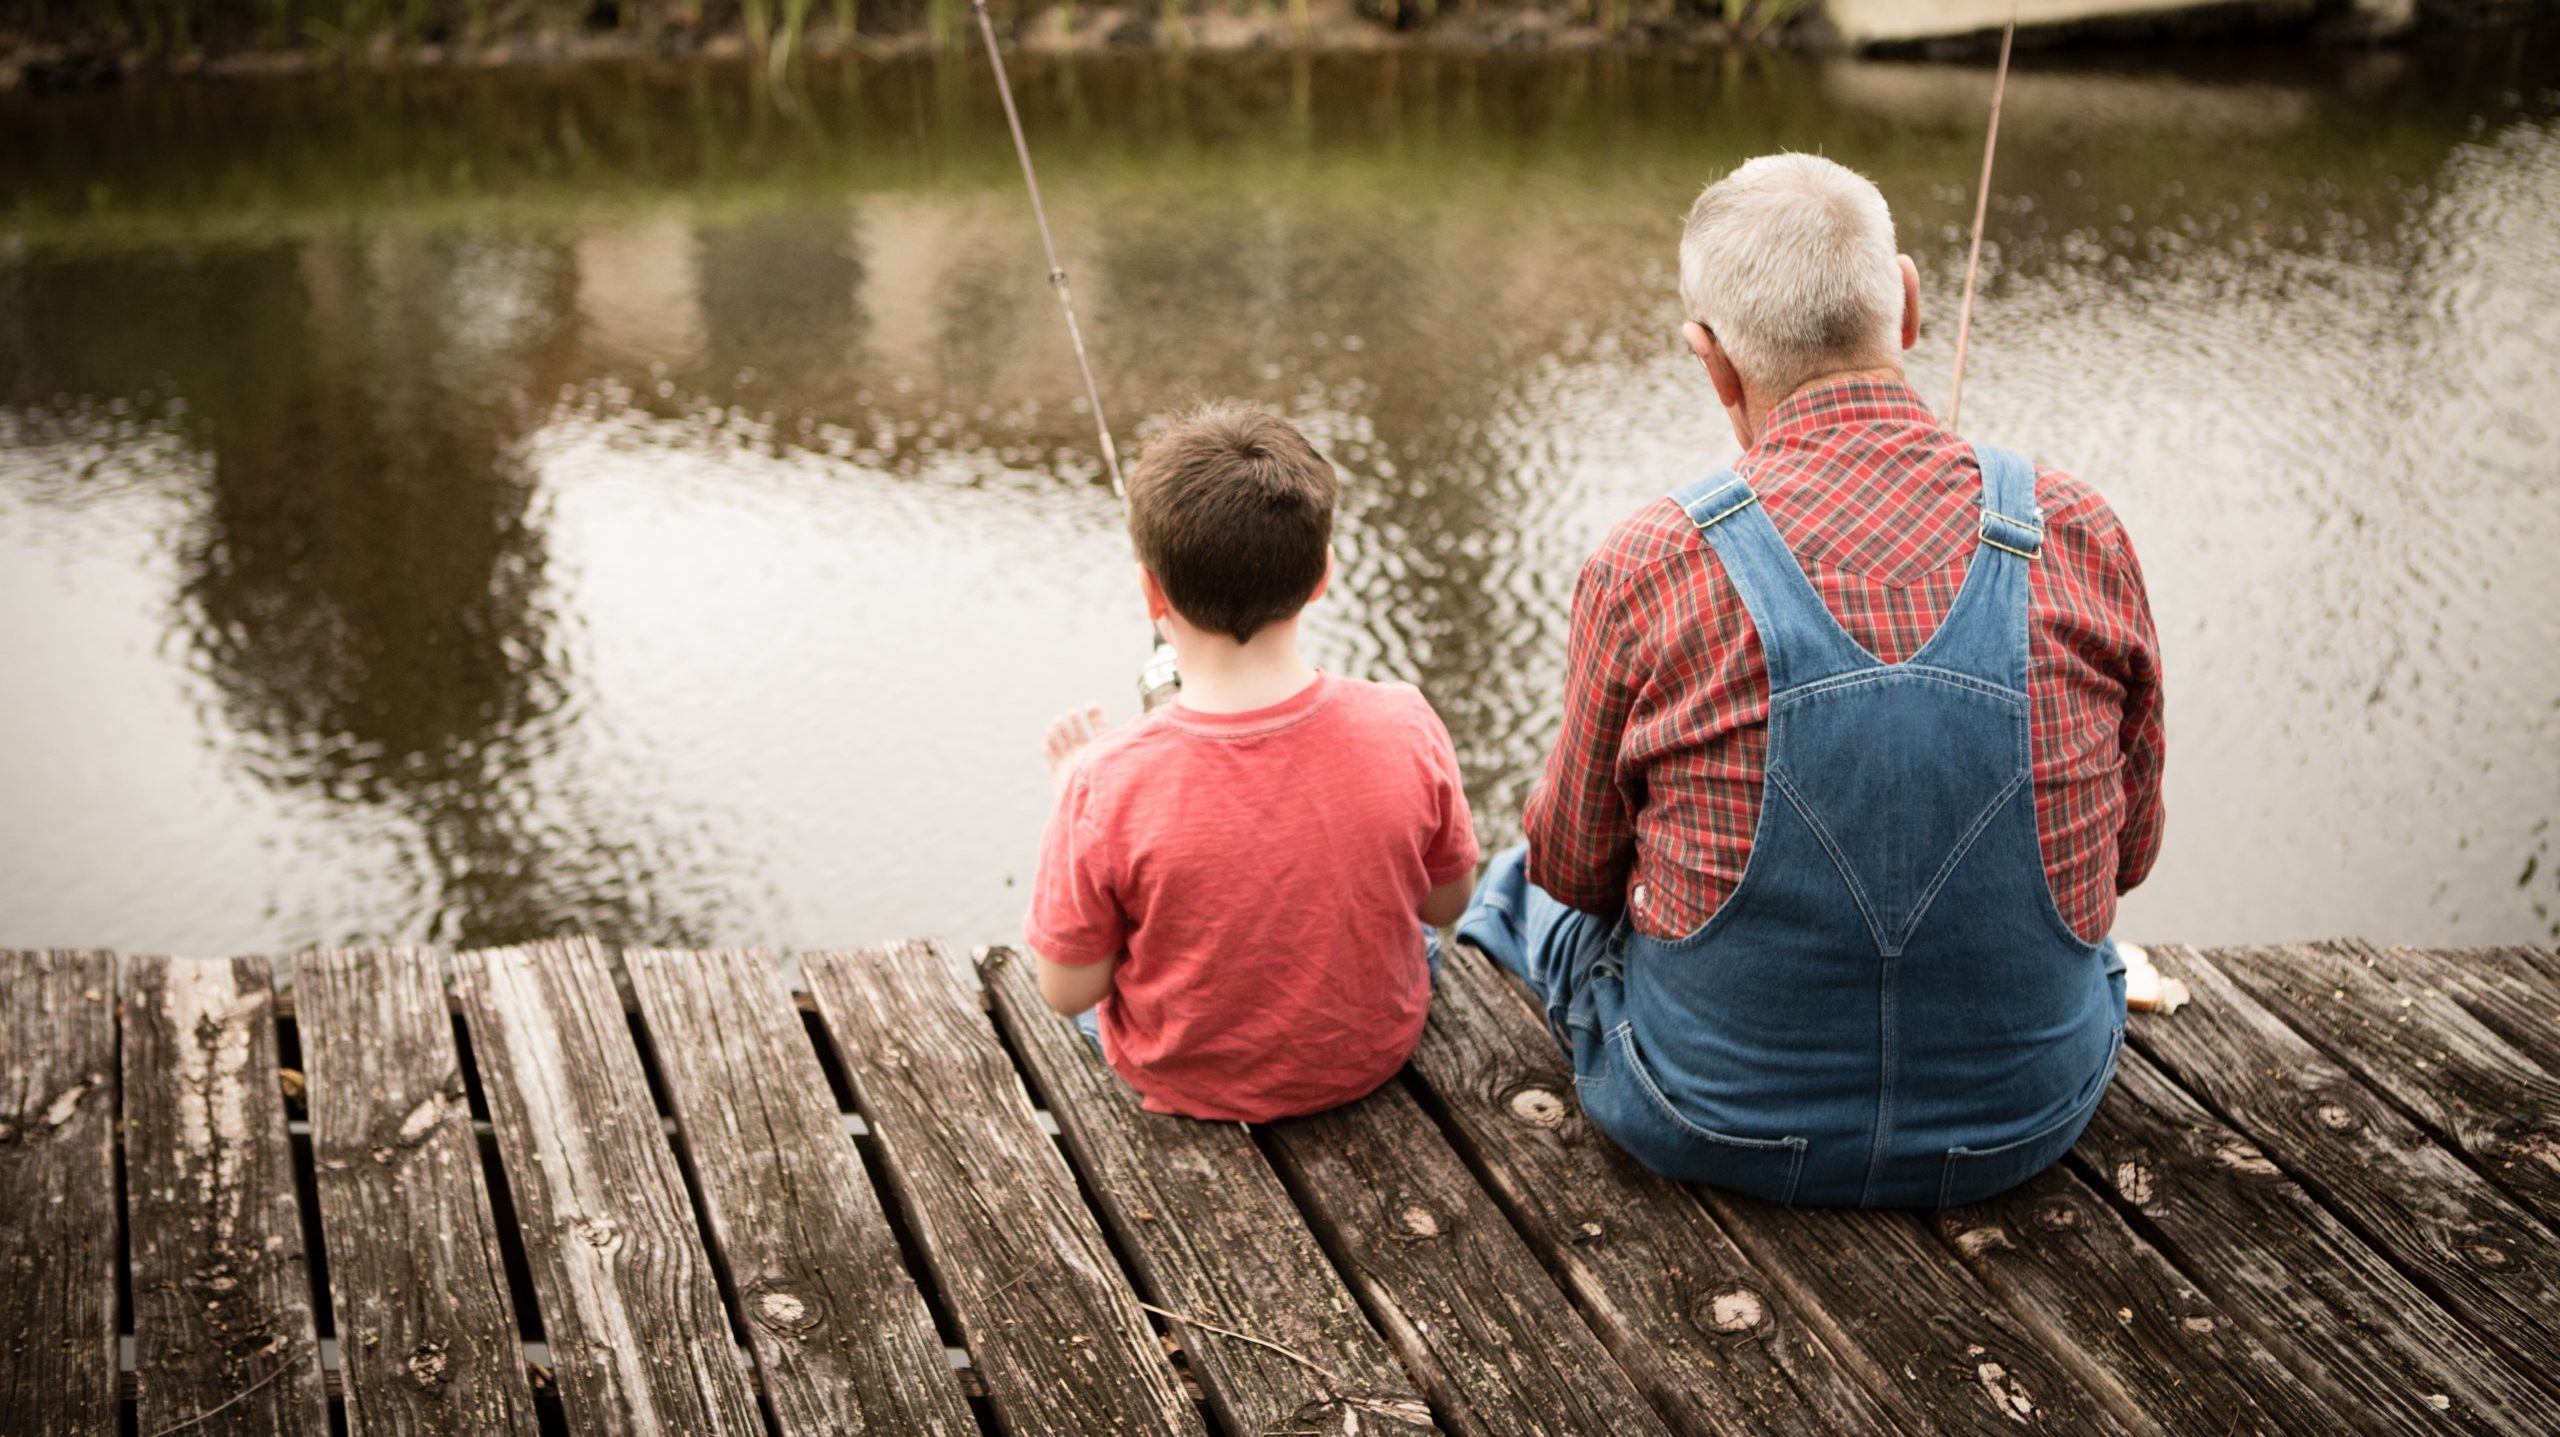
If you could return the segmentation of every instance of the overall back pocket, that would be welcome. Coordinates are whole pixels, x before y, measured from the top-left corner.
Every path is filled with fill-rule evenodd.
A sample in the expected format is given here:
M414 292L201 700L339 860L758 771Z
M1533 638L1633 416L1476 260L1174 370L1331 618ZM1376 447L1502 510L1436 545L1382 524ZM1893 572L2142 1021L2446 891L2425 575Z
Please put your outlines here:
M1631 1024L1621 1022L1610 1034L1590 1074L1577 1079L1577 1092L1592 1123L1650 1170L1678 1180L1698 1182L1782 1203L1793 1201L1804 1163L1808 1140L1802 1137L1750 1138L1715 1132L1690 1120L1675 1108L1637 1050Z
M2058 1161L2085 1128L2111 1082L2124 1037L2124 1026L2116 1025L2107 1057L2095 1079L2060 1118L2026 1137L1988 1148L1953 1147L1947 1152L1937 1203L1942 1208L1983 1199L2023 1183Z

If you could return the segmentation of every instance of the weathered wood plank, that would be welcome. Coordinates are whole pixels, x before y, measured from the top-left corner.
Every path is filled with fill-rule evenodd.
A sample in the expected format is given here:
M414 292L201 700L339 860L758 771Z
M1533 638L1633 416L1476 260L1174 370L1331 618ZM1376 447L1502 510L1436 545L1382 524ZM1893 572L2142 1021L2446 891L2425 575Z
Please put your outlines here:
M2388 952L2391 961L2414 969L2447 991L2464 1009L2548 1071L2560 1074L2560 960L2549 952L2517 947L2444 952L2394 947Z
M741 1306L769 1408L784 1437L863 1433L977 1433L921 1294L901 1264L897 1246L772 953L759 949L698 952L631 948L623 954L720 1255Z
M1051 1113L1100 1210L1155 1305L1217 1325L1175 1324L1225 1430L1243 1433L1339 1431L1355 1420L1361 1433L1436 1432L1423 1401L1333 1269L1245 1128L1148 1113L1076 1029L1041 1001L1028 963L999 948L982 967L997 1018ZM1242 1332L1289 1349L1324 1369L1322 1373L1233 1333Z
M260 958L194 963L154 957L128 960L122 1066L141 1432L150 1433L203 1417L185 1430L195 1434L321 1434L327 1421L311 1304L312 1290L295 1190L280 1086L268 964Z
M116 1093L115 976L113 955L94 951L0 951L0 1293L0 1414L10 1414L8 1430L34 1437L106 1437L117 1429L116 1287L118 1253L113 1158Z
M1925 1432L2015 1433L2021 1431L2117 1434L2143 1430L2089 1389L1936 1238L1924 1216L1905 1212L1817 1210L1785 1207L1702 1187L1693 1190L1752 1260L1816 1325L1827 1347L1846 1356L1891 1405L1921 1411Z
M1267 1149L1312 1223L1451 1432L1470 1434L1648 1434L1667 1430L1404 1088L1393 1082L1353 1105L1264 1127Z
M746 1437L764 1430L673 1155L665 1141L606 961L590 939L466 952L457 960L456 987L464 1004L474 1057L522 1230L564 1408L574 1429L600 1435L675 1433Z
M2323 1048L2473 1159L2489 1177L2547 1224L2560 1225L2560 1080L2469 1015L2429 980L2405 970L2365 943L2345 940L2332 944L2226 951L2202 955L2269 1010Z
M348 1428L353 1437L506 1434L531 1437L537 1424L453 1038L440 957L431 949L325 950L298 959L294 972L319 1204L337 1330Z
M1012 1434L1200 1434L1200 1414L1185 1396L1056 1146L1043 1131L992 1027L941 948L903 942L881 950L802 955L803 969L850 1084L879 1145L887 1177L984 1381L998 1420Z
M1989 1200L1936 1214L1940 1234L2091 1391L2105 1393L2131 1420L2178 1437L2260 1437L2331 1432L2347 1427L2258 1340L2203 1293L2066 1164Z
M2505 1432L2519 1437L2560 1431L2560 1411L2550 1395L2512 1369L2495 1349L2452 1317L2334 1217L2243 1135L2213 1117L2136 1049L2122 1054L2117 1079L2073 1155L2138 1213L2181 1268L2312 1387L2340 1418L2394 1431Z
M1609 1350L1673 1430L1694 1437L1731 1432L1860 1434L1925 1428L1923 1414L1906 1406L1887 1416L1872 1393L1818 1339L1790 1301L1756 1270L1687 1191L1645 1169L1592 1128L1572 1102L1573 1074L1524 994L1473 948L1458 944L1446 950L1429 1025L1411 1063L1453 1139Z
M2222 968L2175 947L2152 950L2163 974L2186 981L2196 1001L2173 1017L2137 1016L2133 1040L2187 1089L2227 1117L2381 1250L2396 1257L2451 1313L2498 1341L2530 1368L2560 1365L2550 1326L2560 1315L2560 1245L2543 1225L2367 1086L2236 986Z

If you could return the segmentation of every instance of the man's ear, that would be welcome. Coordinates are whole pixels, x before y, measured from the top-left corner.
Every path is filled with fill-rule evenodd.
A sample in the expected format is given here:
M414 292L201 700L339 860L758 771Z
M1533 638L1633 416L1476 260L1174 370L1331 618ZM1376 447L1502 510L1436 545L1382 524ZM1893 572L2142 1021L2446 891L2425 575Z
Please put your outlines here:
M1921 302L1919 276L1915 262L1908 254L1897 256L1903 294L1903 310L1900 334L1901 347L1907 351L1915 346L1921 330Z
M1691 350L1704 365L1723 407L1730 411L1740 411L1744 406L1744 391L1741 377L1715 336L1703 325L1693 320L1684 324L1682 333Z

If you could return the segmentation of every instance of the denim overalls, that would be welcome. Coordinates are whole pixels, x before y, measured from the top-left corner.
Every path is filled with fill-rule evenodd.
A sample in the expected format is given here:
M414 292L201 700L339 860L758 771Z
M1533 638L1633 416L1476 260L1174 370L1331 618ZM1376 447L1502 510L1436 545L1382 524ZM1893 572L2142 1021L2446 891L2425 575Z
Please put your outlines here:
M1545 992L1551 1025L1573 1059L1581 1105L1595 1125L1656 1171L1787 1203L1925 1208L1967 1202L2015 1185L2053 1163L2078 1138L2110 1078L2123 1031L2124 979L2112 942L2084 943L2062 919L2050 894L2036 825L2030 751L2028 573L2043 540L2032 466L2014 454L1977 446L1985 486L1979 545L1958 597L1927 644L1903 664L1883 665L1840 628L1745 482L1727 471L1672 495L1703 533L1748 610L1767 658L1771 696L1762 809L1744 878L1706 924L1686 940L1664 941L1569 910L1524 882L1520 849L1498 857L1458 931Z

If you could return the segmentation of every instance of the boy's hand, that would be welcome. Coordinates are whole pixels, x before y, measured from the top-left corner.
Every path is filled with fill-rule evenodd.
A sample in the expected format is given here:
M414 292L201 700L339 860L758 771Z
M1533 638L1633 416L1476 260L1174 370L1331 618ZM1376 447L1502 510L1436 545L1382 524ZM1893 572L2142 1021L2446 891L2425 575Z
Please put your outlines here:
M1053 783L1053 791L1061 794L1092 741L1108 728L1108 719L1101 705L1089 705L1085 709L1064 714L1049 724L1043 739L1043 751Z

